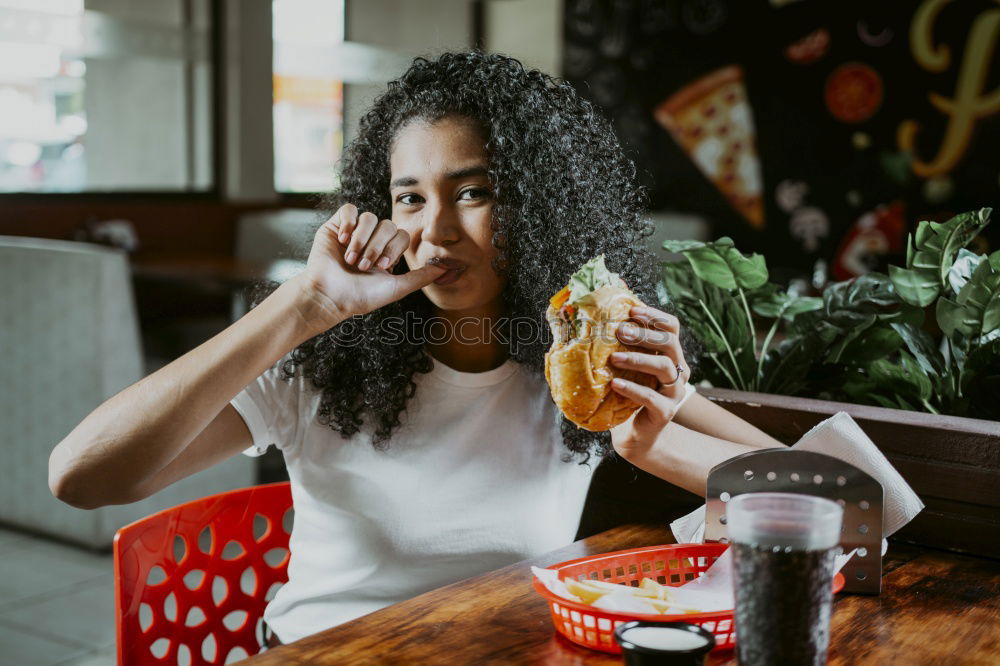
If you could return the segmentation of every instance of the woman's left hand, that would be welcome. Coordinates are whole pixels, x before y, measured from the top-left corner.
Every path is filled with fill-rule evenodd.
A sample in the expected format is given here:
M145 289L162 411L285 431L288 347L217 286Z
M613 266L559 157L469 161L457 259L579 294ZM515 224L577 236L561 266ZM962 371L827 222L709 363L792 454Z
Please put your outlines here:
M616 333L621 342L632 347L639 347L649 351L614 352L610 359L612 366L653 375L656 381L655 387L651 388L617 377L612 383L612 390L642 406L631 419L612 430L612 442L617 453L627 459L641 455L651 448L662 431L673 419L679 402L686 395L686 386L690 373L679 338L680 322L675 316L649 306L636 306L631 309L629 321L619 326Z

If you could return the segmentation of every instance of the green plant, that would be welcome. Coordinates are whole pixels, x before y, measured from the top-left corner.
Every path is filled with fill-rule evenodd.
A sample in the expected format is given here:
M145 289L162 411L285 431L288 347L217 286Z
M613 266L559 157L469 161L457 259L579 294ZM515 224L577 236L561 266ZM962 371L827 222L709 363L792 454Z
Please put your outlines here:
M701 373L715 385L752 391L769 389L771 377L765 370L765 358L781 322L791 321L796 315L821 307L821 299L799 296L781 290L769 281L764 257L757 255L745 256L736 249L731 238L722 238L714 242L706 243L694 241L665 241L664 248L684 255L689 261L690 269L682 262L667 262L663 264L663 277L660 287L660 299L671 303L682 319L704 346ZM758 353L753 312L772 321Z
M714 242L666 241L663 248L684 255L686 262L664 262L660 298L670 302L705 348L700 375L716 386L853 401L899 408L1000 419L1000 251L980 256L964 248L988 225L990 208L959 215L945 223L921 222L908 243L906 267L890 267L889 276L876 273L826 287L821 298L796 296L769 282L764 257L740 253L728 237ZM785 338L773 345L779 330Z
M889 276L900 299L913 307L927 307L936 301L933 311L934 320L941 333L940 343L912 322L900 322L893 327L903 340L919 370L913 371L918 381L931 383L931 396L940 408L951 413L980 412L984 410L994 418L1000 418L1000 335L1000 250L988 255L977 255L964 248L988 225L991 209L986 208L956 216L945 223L921 222L914 237L908 239L906 268L890 267ZM932 412L932 405L924 405Z

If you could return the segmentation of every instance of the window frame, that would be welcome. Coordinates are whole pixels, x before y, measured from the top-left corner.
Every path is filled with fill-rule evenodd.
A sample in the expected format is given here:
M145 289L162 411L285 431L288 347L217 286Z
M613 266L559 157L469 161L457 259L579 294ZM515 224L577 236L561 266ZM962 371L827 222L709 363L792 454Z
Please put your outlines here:
M224 151L225 102L223 74L224 70L225 30L225 0L210 0L209 5L211 24L208 31L209 41L209 68L211 75L210 95L212 105L211 124L212 183L209 188L201 190L146 189L138 190L98 190L75 192L0 192L0 203L23 204L69 203L138 201L143 202L170 201L225 201L222 184L225 176ZM190 88L191 76L186 78L185 85Z

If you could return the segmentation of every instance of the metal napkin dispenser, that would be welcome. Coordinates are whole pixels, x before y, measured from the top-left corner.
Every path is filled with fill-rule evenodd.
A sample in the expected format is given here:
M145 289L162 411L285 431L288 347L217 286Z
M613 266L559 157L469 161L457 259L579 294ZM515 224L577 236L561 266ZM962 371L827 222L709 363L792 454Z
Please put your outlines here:
M861 470L837 458L813 452L790 449L776 449L751 452L731 459L713 468L707 479L705 541L728 542L725 512L726 504L733 496L749 492L791 492L833 499L844 508L843 526L840 544L844 552L857 551L840 572L845 576L844 591L879 595L881 587L881 546L883 515L883 488L874 478Z

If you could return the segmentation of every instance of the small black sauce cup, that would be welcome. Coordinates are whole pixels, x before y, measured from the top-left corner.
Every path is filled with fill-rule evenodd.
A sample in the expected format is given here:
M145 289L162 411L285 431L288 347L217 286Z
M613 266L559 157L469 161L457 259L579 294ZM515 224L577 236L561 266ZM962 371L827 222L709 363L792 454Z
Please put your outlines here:
M704 664L707 656L716 645L714 634L696 625L687 623L665 623L642 621L631 621L618 626L614 633L615 639L622 648L625 666L700 666ZM634 644L622 636L626 631L638 627L664 627L691 632L705 639L705 644L691 649L660 649Z

